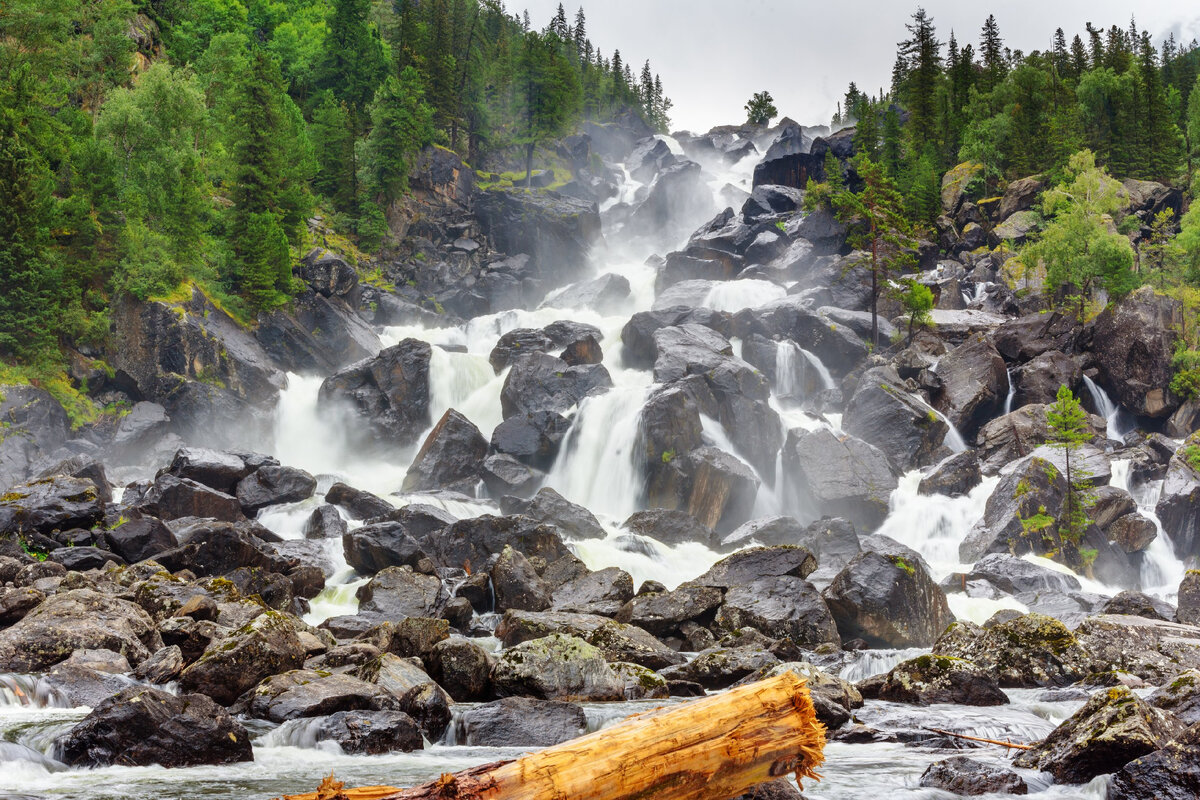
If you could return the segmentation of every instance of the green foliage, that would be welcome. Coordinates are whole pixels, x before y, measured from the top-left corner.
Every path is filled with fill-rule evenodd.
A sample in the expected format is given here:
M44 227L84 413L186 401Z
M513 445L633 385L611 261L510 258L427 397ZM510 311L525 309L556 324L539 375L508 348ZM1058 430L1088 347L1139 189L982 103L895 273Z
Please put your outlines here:
M779 115L770 94L764 90L755 93L745 105L745 110L747 114L748 123L752 125L765 126L769 124L771 119Z
M1200 473L1200 445L1193 444L1189 444L1184 447L1182 452L1183 460L1195 471Z
M1095 502L1090 476L1079 457L1079 447L1091 439L1086 413L1069 388L1064 385L1058 390L1055 402L1046 409L1046 417L1049 428L1049 444L1063 451L1065 464L1064 477L1067 483L1067 493L1064 511L1059 521L1059 533L1063 541L1078 545L1082 540L1090 523L1086 512Z
M1109 231L1108 220L1124 206L1121 184L1095 165L1093 153L1085 150L1072 156L1068 168L1069 182L1047 191L1043 204L1045 216L1052 219L1035 242L1025 247L1019 255L1023 263L1045 265L1046 287L1050 292L1073 293L1079 299L1079 316L1083 317L1085 300L1094 287L1104 288L1112 299L1118 299L1136 287L1137 282L1132 270L1134 254L1127 238Z
M411 66L404 69L399 78L389 77L380 88L371 110L372 130L367 139L364 166L370 177L369 183L381 194L384 201L389 203L406 192L409 169L409 156L429 144L432 139L432 109L423 101L423 92L417 71Z
M934 305L934 298L932 290L927 286L910 278L902 281L900 290L896 294L908 318L908 328L907 339L911 341L914 330L929 326L932 322L931 312Z

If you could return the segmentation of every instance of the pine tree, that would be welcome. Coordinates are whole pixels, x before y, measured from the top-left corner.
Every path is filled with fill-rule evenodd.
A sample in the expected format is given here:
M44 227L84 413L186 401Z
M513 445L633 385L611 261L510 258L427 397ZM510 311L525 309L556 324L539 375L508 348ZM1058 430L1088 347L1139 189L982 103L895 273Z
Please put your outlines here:
M1067 485L1064 510L1059 522L1059 535L1063 541L1077 546L1082 542L1090 523L1086 512L1095 502L1089 473L1083 465L1079 452L1080 447L1091 440L1091 432L1088 425L1086 412L1067 386L1061 384L1054 403L1047 407L1046 418L1049 430L1049 443L1063 452L1065 469L1064 475Z
M936 37L933 19L920 7L912 16L912 22L905 24L911 38L900 44L900 52L907 62L904 79L900 96L909 112L908 130L915 152L922 152L926 144L937 142L937 117L936 92L940 78L942 65L941 44Z
M980 79L980 89L984 92L990 92L1003 81L1007 71L1007 65L1004 53L1004 48L997 21L993 15L989 15L982 28L979 51L983 69Z
M747 113L748 124L757 126L766 127L778 113L773 100L769 92L761 91L754 94L744 107Z
M330 89L338 99L343 100L355 115L361 115L373 99L376 90L387 71L387 63L378 34L369 22L370 0L334 0L325 47L324 59L318 71L317 87Z
M532 166L535 147L541 141L562 134L579 111L581 91L577 72L557 47L556 37L530 32L524 38L517 82L522 92L522 130L516 141L526 147L526 173L527 187L532 186Z
M1079 35L1075 35L1071 44L1071 77L1078 79L1088 68L1089 63L1087 50L1084 45L1083 41Z
M654 80L649 60L646 60L641 71L639 83L639 97L642 103L647 118L653 118Z
M859 192L840 191L830 199L840 221L852 224L852 232L847 240L851 247L869 252L868 268L871 274L871 305L872 325L871 342L878 348L878 300L891 275L915 263L913 253L916 243L911 224L905 216L903 197L881 167L861 153L852 161L863 188Z
M432 110L425 104L419 75L413 67L407 67L398 77L387 78L377 95L371 110L372 128L366 142L364 165L370 176L373 187L380 192L385 203L390 203L407 191L407 181L412 155L433 141Z
M562 3L559 3L554 17L553 17L549 26L549 32L555 34L562 41L569 41L571 37L564 7Z
M588 39L586 29L586 19L584 10L581 6L576 12L573 30L573 37L575 49L578 58L587 63L590 59L591 55L590 50L590 42Z

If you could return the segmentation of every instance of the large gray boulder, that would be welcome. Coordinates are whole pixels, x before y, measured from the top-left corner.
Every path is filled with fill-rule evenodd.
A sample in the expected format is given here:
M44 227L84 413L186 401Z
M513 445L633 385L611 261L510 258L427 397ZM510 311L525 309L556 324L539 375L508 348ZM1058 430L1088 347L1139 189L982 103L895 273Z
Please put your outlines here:
M505 695L526 695L547 700L580 701L620 700L624 698L624 683L611 668L599 650L581 639L570 635L553 634L546 637L517 645L501 654L493 670L492 679L498 693Z
M0 632L0 669L9 672L30 672L43 671L81 649L108 650L124 655L135 667L162 647L163 643L151 617L139 606L132 602L107 595L91 589L74 589L52 595L14 624Z
M1200 516L1197 512L1197 505L1200 501L1200 435L1193 435L1179 449L1170 461L1156 510L1165 531L1172 541L1177 557L1194 565L1200 556Z
M456 490L472 494L479 480L480 468L488 450L488 441L469 419L454 409L448 409L428 435L409 468L402 486L403 492L415 492L442 489Z
M860 637L876 648L930 647L953 620L945 595L919 562L873 552L864 552L850 562L823 593L844 642Z
M318 403L323 413L341 416L350 422L359 446L369 449L405 447L411 445L431 421L429 415L429 368L432 352L430 344L414 339L407 339L380 352L377 356L355 364L334 374L323 382L318 395Z
M792 493L799 498L800 507L808 510L815 516L833 516L847 518L857 529L870 532L880 525L888 513L890 495L898 483L888 458L881 450L854 436L838 436L826 427L811 431L796 429L789 432L784 450L784 465Z
M799 577L783 575L763 578L728 589L714 622L716 627L733 632L745 627L753 628L773 639L787 639L806 649L812 649L823 644L839 643L838 630L830 611L819 591L810 583Z
M531 748L549 747L577 737L586 730L586 718L582 708L574 703L518 697L508 697L474 707L464 712L459 721L459 744L470 746Z
M987 420L1002 402L1009 388L1005 362L987 337L976 335L952 350L937 363L936 373L943 384L934 404L960 432L965 437L970 438L983 422Z
M1168 390L1173 373L1172 361L1183 311L1178 301L1156 293L1151 286L1144 286L1102 311L1093 324L1092 339L1092 353L1103 374L1103 384L1112 388L1119 403L1138 416L1166 419L1177 409L1181 401Z
M893 368L873 368L864 373L847 406L842 422L843 430L877 447L887 455L895 470L905 472L915 467L934 463L944 455L942 448L950 427L930 407L909 393Z

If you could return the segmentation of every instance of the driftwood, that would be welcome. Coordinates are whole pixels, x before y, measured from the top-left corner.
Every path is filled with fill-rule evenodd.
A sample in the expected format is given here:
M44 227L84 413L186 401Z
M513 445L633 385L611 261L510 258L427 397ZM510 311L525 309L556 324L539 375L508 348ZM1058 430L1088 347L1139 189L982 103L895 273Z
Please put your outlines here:
M1033 749L1033 745L1023 744L977 737L934 728L927 727L925 730L942 735L972 741L1001 746L1013 749L1024 750L1029 750Z
M826 729L816 718L810 695L802 679L787 671L780 676L687 703L635 716L620 724L511 761L483 765L441 777L425 785L408 789L385 787L345 789L330 776L317 793L285 796L283 800L577 800L728 800L761 783L792 774L798 779L820 777L814 770L822 763Z

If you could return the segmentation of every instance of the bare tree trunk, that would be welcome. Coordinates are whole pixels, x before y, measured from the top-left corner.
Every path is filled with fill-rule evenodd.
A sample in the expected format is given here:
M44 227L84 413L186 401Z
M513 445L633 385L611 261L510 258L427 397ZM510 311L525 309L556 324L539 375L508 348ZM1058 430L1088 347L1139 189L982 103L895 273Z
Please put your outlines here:
M472 768L408 790L384 787L344 790L329 778L317 794L285 796L284 800L547 800L583 798L608 800L728 800L757 785L794 773L797 778L820 778L813 770L822 763L826 729L817 719L805 681L788 671L779 676L684 704L633 717L618 725L517 759Z

